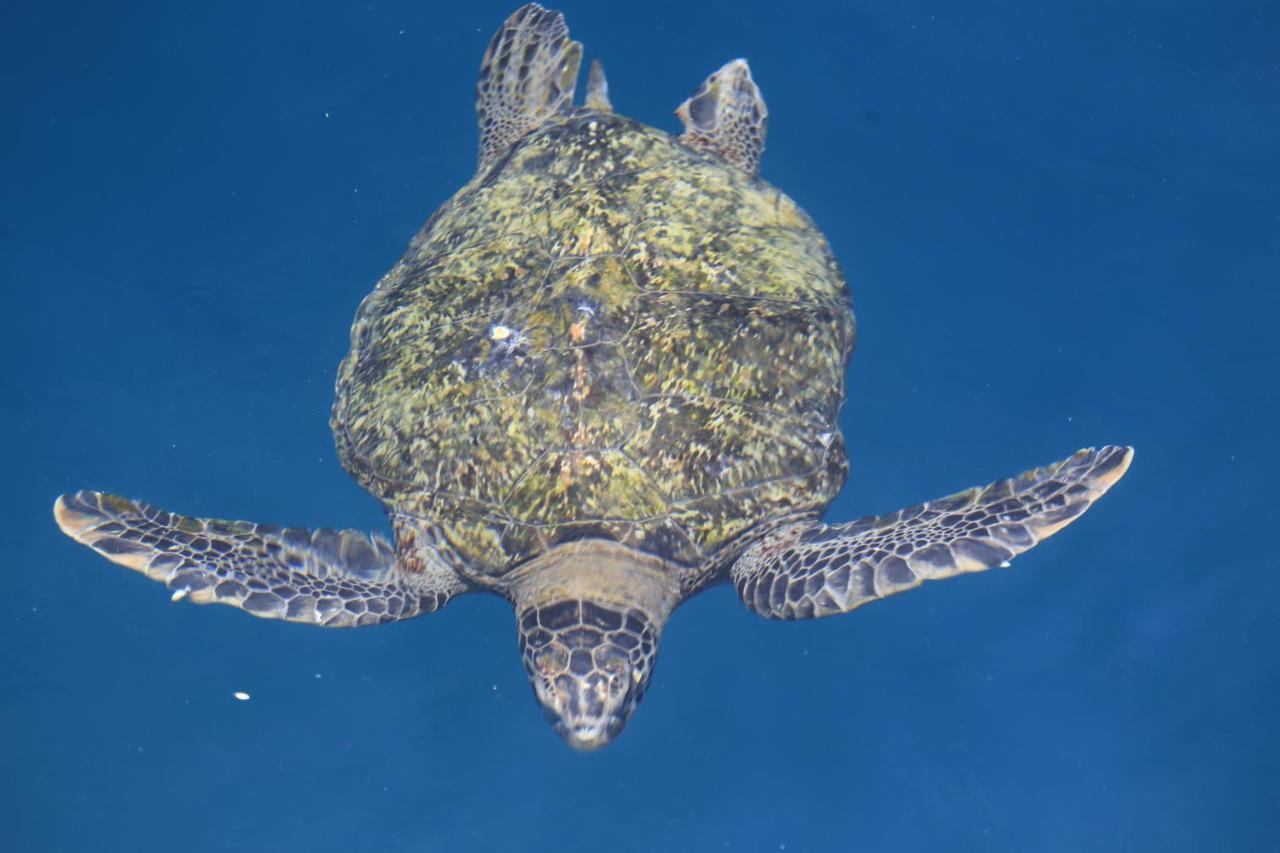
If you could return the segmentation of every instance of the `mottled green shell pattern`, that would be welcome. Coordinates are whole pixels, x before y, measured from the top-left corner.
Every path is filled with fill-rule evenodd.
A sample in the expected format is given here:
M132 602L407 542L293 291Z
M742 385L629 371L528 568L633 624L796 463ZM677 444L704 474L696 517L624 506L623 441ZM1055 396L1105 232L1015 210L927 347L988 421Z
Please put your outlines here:
M434 524L477 576L496 576L561 542L599 535L691 567L705 561L723 544L761 521L820 510L836 495L848 470L837 418L855 330L845 283L827 243L804 212L777 189L714 155L694 150L660 131L610 113L578 110L545 123L467 185L436 213L358 311L349 354L340 369L332 424L342 461L360 483L394 510Z

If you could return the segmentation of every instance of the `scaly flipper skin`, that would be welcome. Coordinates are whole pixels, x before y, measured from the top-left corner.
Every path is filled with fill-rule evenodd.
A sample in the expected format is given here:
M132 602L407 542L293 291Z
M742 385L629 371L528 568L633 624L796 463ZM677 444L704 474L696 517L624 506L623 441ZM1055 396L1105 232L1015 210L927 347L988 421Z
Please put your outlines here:
M176 599L233 605L257 616L332 627L352 627L396 621L435 611L467 587L440 561L411 560L414 569L407 572L386 540L347 530L281 528L238 521L207 520L179 516L136 501L91 491L60 495L53 510L61 531L109 559L168 585Z
M783 619L814 618L847 612L873 600L917 587L924 581L1002 566L1075 520L1124 475L1132 459L1132 448L1109 446L1099 450L1083 449L1064 461L898 512L830 526L815 522L787 526L745 551L730 572L743 603L764 617Z
M677 108L676 113L686 128L680 139L690 146L715 152L733 164L752 174L757 173L765 144L768 111L760 91L753 80L746 59L737 59L728 63L706 79L697 92Z
M481 132L478 170L483 171L499 161L517 141L540 126L544 121L568 108L572 102L582 55L582 44L570 40L562 13L548 11L536 3L530 3L515 11L495 34L484 56L477 86L477 113Z

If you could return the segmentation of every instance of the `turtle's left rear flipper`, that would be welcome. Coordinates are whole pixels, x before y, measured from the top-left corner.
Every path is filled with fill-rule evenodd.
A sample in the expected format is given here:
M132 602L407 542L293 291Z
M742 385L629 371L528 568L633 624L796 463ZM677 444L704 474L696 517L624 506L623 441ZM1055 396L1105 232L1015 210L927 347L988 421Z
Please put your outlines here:
M89 490L60 496L53 509L61 531L108 558L167 585L177 598L234 605L258 616L335 627L358 626L405 619L436 610L466 586L446 566L429 564L411 573L401 570L392 547L381 537L369 537L355 531L315 530L273 527L245 522L187 518L142 503Z
M1075 520L1125 473L1132 458L1132 448L1113 446L1082 450L1066 460L1004 480L890 514L838 525L810 522L787 526L747 549L732 567L731 576L743 602L762 616L783 619L813 618L847 612L876 599L917 587L924 581L1002 566Z
M529 3L514 12L493 37L483 58L477 89L477 115L480 127L479 172L488 169L501 159L518 141L572 104L582 55L582 44L571 40L562 13L546 10L536 3Z

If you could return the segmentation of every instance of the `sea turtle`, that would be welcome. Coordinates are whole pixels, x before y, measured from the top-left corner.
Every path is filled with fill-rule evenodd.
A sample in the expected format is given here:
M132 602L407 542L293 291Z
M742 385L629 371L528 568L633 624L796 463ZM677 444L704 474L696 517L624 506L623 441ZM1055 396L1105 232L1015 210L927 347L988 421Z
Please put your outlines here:
M584 106L572 105L582 46L570 39L562 15L530 3L506 20L484 54L478 85L479 161L475 176L433 215L359 309L337 380L332 426L342 464L387 507L395 543L353 531L311 530L177 516L137 501L91 491L62 495L53 508L61 530L110 559L167 584L175 599L232 604L258 616L339 627L380 624L436 611L459 593L496 592L514 604L520 650L538 700L564 740L583 750L609 743L630 719L652 676L660 632L676 605L712 585L730 580L746 606L764 617L793 620L841 613L929 580L1003 565L1077 518L1125 472L1133 452L1121 447L1082 450L1063 462L886 515L827 526L819 517L845 481L848 460L837 420L855 328L845 282L823 234L791 199L757 176L768 113L745 60L734 60L711 75L677 111L685 130L675 137L613 113L602 68L593 62Z

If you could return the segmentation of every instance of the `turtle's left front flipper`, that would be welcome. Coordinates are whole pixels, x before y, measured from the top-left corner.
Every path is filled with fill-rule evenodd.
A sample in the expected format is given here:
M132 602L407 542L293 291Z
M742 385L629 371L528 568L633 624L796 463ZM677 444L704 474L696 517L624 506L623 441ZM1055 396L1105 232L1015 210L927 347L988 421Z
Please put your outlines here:
M1100 450L1084 449L1063 461L1018 476L890 514L838 525L809 522L787 526L747 549L731 568L731 577L744 603L762 616L783 619L815 618L850 611L868 602L918 586L924 581L1002 566L1075 520L1125 473L1133 456L1132 448L1108 446Z
M257 616L335 627L352 627L400 620L435 611L467 587L441 560L426 560L419 551L407 567L397 560L395 551L384 539L346 530L280 528L246 522L198 519L176 515L136 501L89 490L60 496L53 509L61 531L109 559L166 584L177 598L233 605Z

